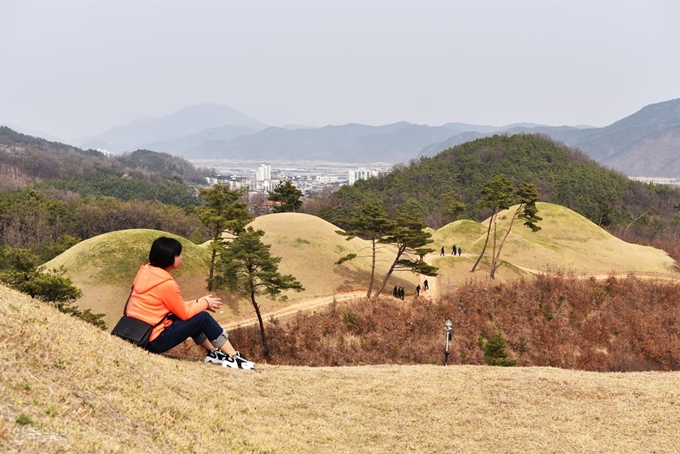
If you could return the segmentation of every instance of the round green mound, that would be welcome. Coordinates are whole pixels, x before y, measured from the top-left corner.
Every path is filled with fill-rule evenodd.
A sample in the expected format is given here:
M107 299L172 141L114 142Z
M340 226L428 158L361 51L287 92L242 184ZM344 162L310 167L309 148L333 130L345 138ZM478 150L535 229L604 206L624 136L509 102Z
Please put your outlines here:
M162 236L175 238L182 243L183 249L182 254L184 259L181 269L173 271L173 275L180 285L186 299L206 294L206 283L210 253L208 249L197 245L183 238L161 231L145 229L132 229L112 232L94 237L77 244L45 265L47 269L57 269L63 266L66 270L66 276L72 280L75 286L82 290L83 296L75 303L83 309L90 309L95 313L104 313L107 326L111 328L120 317L131 286L139 267L147 263L150 246L155 239Z
M521 269L533 272L558 271L569 273L583 273L593 275L636 273L676 273L676 263L666 252L655 248L628 243L619 239L572 210L559 205L538 202L538 215L543 218L538 224L542 230L533 232L523 224L522 219L516 218L513 224L512 230L502 250L501 259ZM489 219L482 223L476 223L477 229L470 225L471 221L459 221L440 228L438 233L451 243L455 242L472 255L479 255L482 251L488 227ZM500 212L498 218L498 244L502 240L516 207ZM493 225L492 232L484 255L490 256L493 245Z

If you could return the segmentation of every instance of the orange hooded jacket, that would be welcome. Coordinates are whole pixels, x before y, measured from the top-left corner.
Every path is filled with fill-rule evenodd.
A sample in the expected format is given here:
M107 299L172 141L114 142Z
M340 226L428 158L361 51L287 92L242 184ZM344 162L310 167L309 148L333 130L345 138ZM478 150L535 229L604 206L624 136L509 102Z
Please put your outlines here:
M159 322L170 313L175 314L180 320L187 320L208 308L207 300L184 302L179 286L169 272L164 269L146 264L141 267L134 281L133 288L127 307L127 315L141 320L153 325ZM173 320L166 319L152 330L150 342L157 338L165 328L171 325Z

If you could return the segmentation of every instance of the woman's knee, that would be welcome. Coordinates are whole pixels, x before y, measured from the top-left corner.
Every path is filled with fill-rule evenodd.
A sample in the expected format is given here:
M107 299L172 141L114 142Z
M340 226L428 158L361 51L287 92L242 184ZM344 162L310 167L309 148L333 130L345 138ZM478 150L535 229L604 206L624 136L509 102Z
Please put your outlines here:
M209 323L213 322L216 323L214 319L210 313L206 311L202 311L191 318L202 322Z
M228 338L228 334L224 330L215 320L210 314L204 311L196 315L195 317L201 317L196 320L200 322L202 328L201 332L194 336L193 339L196 344L201 344L208 339L215 348L218 348L226 342Z

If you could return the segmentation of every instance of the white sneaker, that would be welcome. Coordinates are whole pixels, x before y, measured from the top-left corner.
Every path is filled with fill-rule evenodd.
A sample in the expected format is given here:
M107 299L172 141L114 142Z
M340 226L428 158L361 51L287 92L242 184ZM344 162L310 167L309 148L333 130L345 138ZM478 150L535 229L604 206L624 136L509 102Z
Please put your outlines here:
M206 356L204 360L206 362L223 365L229 356L219 350L213 351L207 351Z
M227 367L241 369L254 369L255 363L250 361L237 351L234 355L225 355L228 357L222 363L222 367Z

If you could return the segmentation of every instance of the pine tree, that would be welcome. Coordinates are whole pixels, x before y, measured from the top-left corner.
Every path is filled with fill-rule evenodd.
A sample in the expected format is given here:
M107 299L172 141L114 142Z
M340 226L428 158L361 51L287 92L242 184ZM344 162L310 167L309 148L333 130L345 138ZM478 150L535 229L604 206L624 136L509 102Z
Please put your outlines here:
M495 256L496 227L496 219L500 210L507 209L513 202L513 194L514 190L510 181L504 174L494 175L485 185L482 191L484 197L477 203L481 207L488 207L492 209L492 214L490 219L484 244L480 255L473 266L470 272L474 272L486 250L490 236L492 224L494 227L494 254Z
M498 266L502 248L512 229L514 221L517 217L525 220L524 225L530 228L534 233L542 229L535 223L543 219L537 215L538 210L536 206L538 199L538 189L534 184L526 183L521 183L520 188L516 194L519 198L519 203L511 218L508 228L497 250L494 254L491 267L490 277L495 279L495 272ZM494 236L496 227L494 224ZM495 248L495 240L494 242L494 250Z
M199 193L205 204L199 208L199 217L204 225L209 229L211 237L211 256L207 286L209 291L214 288L214 271L217 254L221 246L225 232L235 236L254 218L247 210L247 204L243 199L244 190L231 190L227 184L217 184L210 188L200 188Z
M282 202L282 205L274 208L274 212L298 212L302 205L301 197L305 194L294 186L290 180L285 180L287 181L277 184L273 190L268 192L268 200L273 201Z
M82 296L81 290L75 287L70 279L64 276L67 271L62 267L55 270L46 270L41 267L36 267L38 258L27 250L14 248L0 249L0 282L32 297L55 306L60 312L72 315L88 322L102 329L106 329L104 318L105 314L93 314L90 309L82 310L74 304L77 299Z
M366 297L370 299L375 280L376 262L376 256L379 249L379 245L385 237L395 229L397 223L387 218L387 213L382 203L378 198L365 200L353 216L343 222L347 227L345 231L336 231L336 233L346 236L348 240L357 237L370 242L371 264L371 269L369 282ZM338 260L337 264L356 258L356 254L352 253L345 256Z
M240 232L233 240L224 244L216 265L217 274L214 281L216 288L225 287L241 296L249 298L257 315L259 324L264 357L269 361L270 355L260 308L256 300L256 295L266 295L273 299L277 298L282 291L291 289L299 292L305 289L293 275L281 275L278 271L278 265L282 258L270 256L270 246L263 243L261 239L264 235L264 231L249 227Z
M506 344L499 332L495 332L493 336L488 341L484 347L484 360L487 365L509 367L516 366L516 361L507 359Z
M478 205L485 207L490 207L492 211L483 248L470 272L474 272L486 251L492 228L493 226L493 239L490 270L490 277L495 279L495 273L498 267L502 248L512 229L514 221L517 217L525 220L524 224L534 232L542 229L535 224L541 219L537 214L538 188L532 183L522 183L517 191L505 175L501 174L492 177L487 183L482 191L483 196ZM497 244L498 232L498 214L503 210L507 209L518 201L519 202L510 220L508 227L499 245Z
M423 221L404 215L396 221L395 228L386 236L380 240L380 243L393 244L397 247L397 253L387 273L384 277L380 287L376 293L376 298L380 295L384 289L393 271L406 270L422 274L428 276L437 276L437 268L428 264L420 258L434 250L425 247L432 242L430 233L425 231L426 225Z

